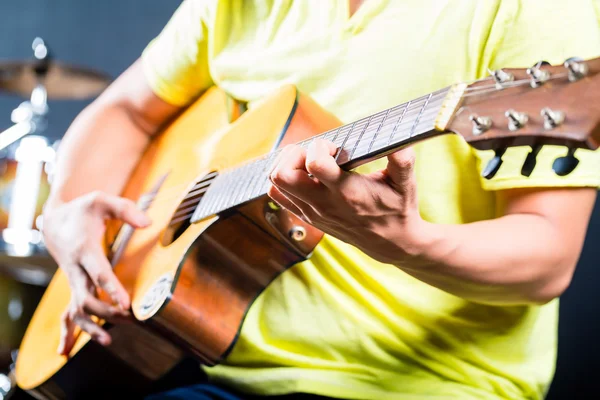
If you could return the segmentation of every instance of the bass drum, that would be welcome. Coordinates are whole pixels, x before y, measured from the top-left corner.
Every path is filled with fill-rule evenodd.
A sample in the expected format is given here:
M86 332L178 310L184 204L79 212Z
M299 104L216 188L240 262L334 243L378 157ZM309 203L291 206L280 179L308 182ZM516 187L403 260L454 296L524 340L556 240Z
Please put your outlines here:
M32 135L25 137L7 149L0 160L0 274L4 274L24 283L47 286L57 267L45 248L41 231L40 219L45 201L48 199L57 144L50 145L45 137Z

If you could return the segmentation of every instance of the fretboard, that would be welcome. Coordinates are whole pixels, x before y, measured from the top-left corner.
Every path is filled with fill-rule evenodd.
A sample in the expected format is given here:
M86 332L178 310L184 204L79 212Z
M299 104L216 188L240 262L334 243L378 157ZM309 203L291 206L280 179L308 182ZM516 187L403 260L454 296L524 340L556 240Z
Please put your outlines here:
M435 131L435 121L449 88L445 88L385 110L312 137L296 144L306 149L317 137L333 142L337 146L336 161L341 168L349 170L375 159L380 158L402 147L425 139L439 132ZM198 205L190 221L195 222L243 204L266 194L270 185L269 173L272 165L281 150L277 149L266 155L231 169L220 171L218 176L211 184Z

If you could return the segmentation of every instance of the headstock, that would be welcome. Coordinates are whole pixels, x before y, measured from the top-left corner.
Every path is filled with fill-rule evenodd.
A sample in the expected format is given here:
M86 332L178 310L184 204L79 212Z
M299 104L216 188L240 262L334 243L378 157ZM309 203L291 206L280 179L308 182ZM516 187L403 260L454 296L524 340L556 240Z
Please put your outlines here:
M494 176L502 163L502 156L508 147L519 146L531 146L532 150L523 165L522 174L528 177L534 169L536 157L542 146L548 144L566 146L569 150L567 156L559 158L554 162L553 169L559 175L568 175L579 163L574 154L578 148L596 150L600 144L600 58L589 60L569 59L562 65L553 66L541 61L529 69L512 69L491 71L490 77L468 84L458 85L452 88L448 97L453 112L442 128L460 135L472 146L481 150L495 150L495 156L489 163L483 174L488 179Z

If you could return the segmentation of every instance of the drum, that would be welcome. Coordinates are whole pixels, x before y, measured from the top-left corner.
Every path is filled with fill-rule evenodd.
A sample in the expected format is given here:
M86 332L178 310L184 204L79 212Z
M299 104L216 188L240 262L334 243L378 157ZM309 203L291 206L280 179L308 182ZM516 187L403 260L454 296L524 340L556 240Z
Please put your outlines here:
M44 204L49 194L52 173L56 151L56 144L51 145L45 137L32 135L25 137L8 148L0 162L0 273L5 273L22 282L39 285L47 285L56 269L56 265L45 249L41 232L40 218Z
M0 372L7 372L13 360L11 353L19 348L22 339L31 318L46 288L36 285L31 285L20 282L8 276L0 275Z

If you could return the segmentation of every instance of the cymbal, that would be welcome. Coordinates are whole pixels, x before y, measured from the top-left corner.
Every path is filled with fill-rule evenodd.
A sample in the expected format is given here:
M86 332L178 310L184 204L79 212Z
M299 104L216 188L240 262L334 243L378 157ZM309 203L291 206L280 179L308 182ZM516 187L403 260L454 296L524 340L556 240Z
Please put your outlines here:
M36 286L47 286L55 273L58 269L58 265L47 251L38 245L31 245L32 250L29 254L21 256L12 254L9 250L11 245L0 239L0 276L8 276L17 281L23 283Z
M44 85L49 99L55 99L82 100L97 96L109 85L111 78L107 75L94 70L57 61L53 61L46 63L40 63L40 59L30 61L0 61L0 91L19 95L26 98L30 98L32 90L40 83ZM40 68L44 68L43 72L40 76Z

